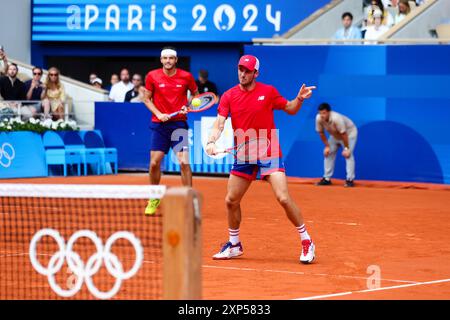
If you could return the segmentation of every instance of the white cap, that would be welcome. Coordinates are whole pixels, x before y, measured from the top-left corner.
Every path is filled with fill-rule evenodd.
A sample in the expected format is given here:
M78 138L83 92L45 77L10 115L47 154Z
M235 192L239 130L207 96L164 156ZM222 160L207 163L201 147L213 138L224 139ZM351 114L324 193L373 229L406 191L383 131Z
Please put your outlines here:
M97 83L102 84L102 80L101 79L97 77L98 78L93 79L91 82L91 84Z

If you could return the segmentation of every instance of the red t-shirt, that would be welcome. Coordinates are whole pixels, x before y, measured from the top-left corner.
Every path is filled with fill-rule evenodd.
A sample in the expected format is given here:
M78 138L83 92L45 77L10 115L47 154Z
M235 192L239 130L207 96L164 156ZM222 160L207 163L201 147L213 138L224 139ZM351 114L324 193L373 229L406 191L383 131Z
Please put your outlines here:
M188 72L178 68L177 69L175 74L171 76L167 76L164 72L162 68L148 72L145 81L146 89L152 92L153 103L160 112L168 114L178 111L188 102L187 97L187 90L191 91L192 94L197 91L197 86L194 77ZM186 115L179 114L171 119L170 121L186 121L187 119ZM152 115L152 122L162 122L154 115Z
M219 115L226 117L231 116L232 125L235 132L235 138L239 139L237 130L243 130L244 133L252 129L256 130L257 137L266 137L270 142L270 147L266 155L272 158L282 157L277 135L272 135L272 130L277 128L275 127L273 109L284 110L288 102L285 98L281 96L277 89L272 86L257 82L255 88L250 91L244 91L237 85L225 92L221 98L218 110Z

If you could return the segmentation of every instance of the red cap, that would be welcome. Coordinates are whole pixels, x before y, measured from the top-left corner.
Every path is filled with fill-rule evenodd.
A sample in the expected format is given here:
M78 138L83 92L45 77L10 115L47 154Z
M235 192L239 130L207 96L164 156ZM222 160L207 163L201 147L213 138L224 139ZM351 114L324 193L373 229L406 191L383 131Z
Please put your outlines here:
M255 56L249 55L245 55L241 57L239 61L239 66L243 66L249 70L251 71L255 70L259 70L259 61Z

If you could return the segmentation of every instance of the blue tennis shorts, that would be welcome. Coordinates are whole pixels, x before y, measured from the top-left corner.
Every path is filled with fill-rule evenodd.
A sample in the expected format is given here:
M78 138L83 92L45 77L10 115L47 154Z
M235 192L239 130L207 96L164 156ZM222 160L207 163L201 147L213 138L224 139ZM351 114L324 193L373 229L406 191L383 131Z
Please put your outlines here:
M174 152L180 152L189 147L188 132L188 126L187 122L183 121L167 121L169 122L160 123L152 122L150 126L151 132L151 151L163 151L166 155L171 147Z
M256 179L259 173L260 179L264 179L271 174L275 172L285 172L285 166L282 158L273 158L275 159L258 160L257 163L239 163L235 162L233 165L230 173L236 176L242 177L246 179L251 181Z

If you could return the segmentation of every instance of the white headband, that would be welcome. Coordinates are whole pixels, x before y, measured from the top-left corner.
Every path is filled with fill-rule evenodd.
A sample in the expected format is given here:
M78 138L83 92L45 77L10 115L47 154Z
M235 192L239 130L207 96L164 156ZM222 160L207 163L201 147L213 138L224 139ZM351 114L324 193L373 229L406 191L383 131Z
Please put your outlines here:
M161 51L161 57L170 56L178 57L177 56L177 52L175 50L171 49L165 49Z

